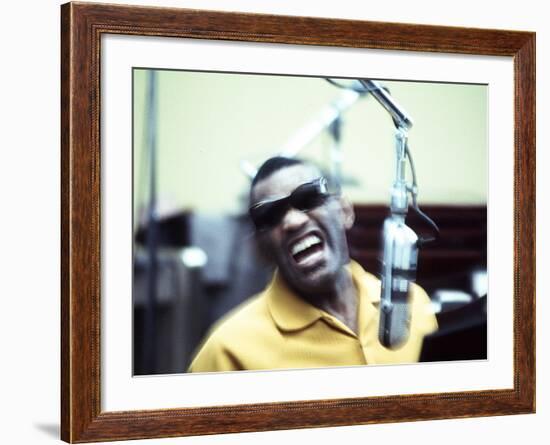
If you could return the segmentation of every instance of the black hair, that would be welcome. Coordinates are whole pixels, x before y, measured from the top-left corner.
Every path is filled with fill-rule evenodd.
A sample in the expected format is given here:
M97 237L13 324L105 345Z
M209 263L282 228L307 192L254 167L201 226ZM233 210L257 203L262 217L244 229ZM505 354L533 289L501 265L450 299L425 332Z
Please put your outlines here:
M280 156L276 156L266 160L260 167L252 181L251 186L251 191L257 183L270 176L277 171L281 169L295 165L303 165L306 163L299 159Z

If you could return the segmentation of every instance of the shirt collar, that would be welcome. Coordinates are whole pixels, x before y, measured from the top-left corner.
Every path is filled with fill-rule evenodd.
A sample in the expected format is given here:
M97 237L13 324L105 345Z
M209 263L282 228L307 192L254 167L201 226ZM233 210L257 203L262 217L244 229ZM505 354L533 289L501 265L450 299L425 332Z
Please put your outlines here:
M310 325L327 314L322 310L305 301L289 288L277 270L270 284L266 290L267 294L267 300L270 313L278 327L283 330L290 331L302 329ZM367 303L375 304L379 302L380 298L380 287L379 280L371 274L365 272L358 263L351 261L348 267L351 273L354 284L358 292L359 303L358 308Z

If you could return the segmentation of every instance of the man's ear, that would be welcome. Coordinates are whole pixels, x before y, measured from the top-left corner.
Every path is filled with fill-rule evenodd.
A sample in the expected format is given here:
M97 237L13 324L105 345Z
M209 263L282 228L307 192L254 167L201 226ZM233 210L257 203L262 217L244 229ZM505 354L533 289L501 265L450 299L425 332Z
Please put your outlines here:
M273 264L274 260L270 245L269 244L265 234L257 232L255 232L253 237L254 245L258 258L262 260L265 264Z
M342 209L343 221L344 229L349 230L353 226L355 219L355 214L351 202L344 196L340 196L340 204Z

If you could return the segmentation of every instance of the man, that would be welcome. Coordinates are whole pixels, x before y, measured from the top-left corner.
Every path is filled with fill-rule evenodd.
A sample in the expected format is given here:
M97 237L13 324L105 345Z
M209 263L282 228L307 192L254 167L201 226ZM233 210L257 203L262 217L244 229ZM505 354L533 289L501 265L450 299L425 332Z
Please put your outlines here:
M250 194L250 215L254 223L260 248L273 260L277 267L273 279L265 290L232 311L216 324L196 355L190 367L191 372L363 365L367 364L416 362L419 357L424 336L438 329L435 317L430 309L429 298L419 286L413 285L410 294L411 308L410 335L406 342L395 349L390 350L381 345L378 339L380 283L376 277L363 270L357 263L350 261L345 233L354 223L354 213L351 204L338 193L330 193L326 181L317 168L300 160L276 157L268 160L260 168L252 183Z

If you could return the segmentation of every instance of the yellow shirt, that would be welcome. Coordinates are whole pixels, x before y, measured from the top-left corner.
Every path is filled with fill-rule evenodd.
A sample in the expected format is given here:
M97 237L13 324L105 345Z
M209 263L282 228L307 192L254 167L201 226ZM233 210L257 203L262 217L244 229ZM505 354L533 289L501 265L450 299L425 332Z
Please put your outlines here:
M407 341L397 349L387 349L378 341L380 281L373 275L364 271L356 262L350 262L350 268L358 296L358 321L357 334L334 316L309 304L292 292L276 272L270 284L263 292L240 305L216 323L191 364L189 371L194 372L302 368L414 362L418 361L424 336L436 330L437 323L432 311L429 298L422 288L413 284L411 290L411 316L410 335Z

